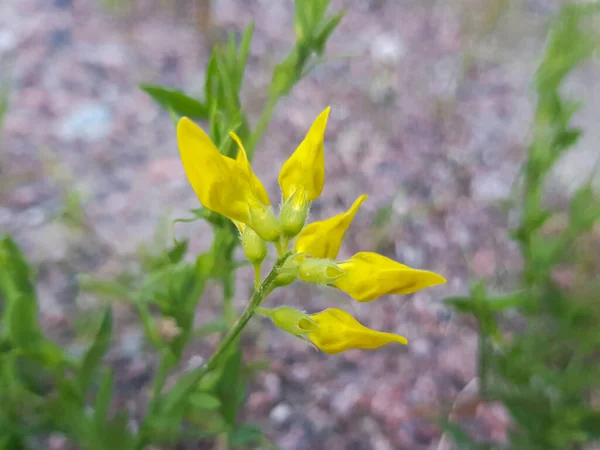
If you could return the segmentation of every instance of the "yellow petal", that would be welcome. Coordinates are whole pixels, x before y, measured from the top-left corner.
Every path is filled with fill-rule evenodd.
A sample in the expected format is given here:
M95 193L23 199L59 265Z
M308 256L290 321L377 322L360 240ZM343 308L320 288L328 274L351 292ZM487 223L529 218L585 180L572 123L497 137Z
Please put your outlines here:
M304 228L297 237L294 244L295 250L299 253L307 253L316 258L335 259L339 251L340 246L345 233L362 203L369 197L366 195L362 195L356 199L352 206L345 212L332 217L326 220L311 223Z
M431 286L446 283L445 277L433 272L414 269L376 253L368 252L359 252L346 261L337 264L344 271L344 275L333 283L335 287L347 293L355 300L361 302L368 302L374 300L383 295L396 294L409 294Z
M283 193L284 200L288 199L297 191L303 195L308 202L313 201L319 197L323 189L325 177L324 146L324 134L330 109L329 106L319 115L312 125L305 138L291 156L284 164L281 169L278 180Z
M233 140L237 143L239 150L236 160L248 178L254 197L260 202L265 205L270 205L270 201L267 192L259 178L254 174L247 156L247 154L239 137L235 133L231 132L229 134Z
M399 335L372 330L366 327L361 324L349 314L342 310L335 308L329 308L319 313L313 314L311 317L318 327L305 336L322 351L329 354L333 354L345 351L351 349L375 349L392 342L397 342L406 345L407 341L405 337Z
M203 206L229 218L240 222L247 223L249 219L248 206L248 199L253 196L251 188L247 180L240 173L239 165L236 161L221 154L210 138L204 131L188 118L184 117L179 120L177 127L177 136L181 159L188 179Z

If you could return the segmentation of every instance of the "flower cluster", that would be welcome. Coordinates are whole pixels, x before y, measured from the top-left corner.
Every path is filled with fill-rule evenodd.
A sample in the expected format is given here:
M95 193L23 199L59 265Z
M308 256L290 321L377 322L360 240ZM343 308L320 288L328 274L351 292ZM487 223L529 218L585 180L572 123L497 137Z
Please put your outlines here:
M298 279L310 283L328 285L344 292L358 302L369 302L387 294L408 294L447 281L441 276L433 272L411 268L374 252L359 252L347 260L336 261L342 240L356 213L368 196L361 195L347 211L327 219L305 225L311 203L319 197L323 189L325 180L324 137L330 108L326 108L315 120L303 141L281 168L278 179L282 194L282 202L278 218L274 213L269 197L263 185L252 169L241 141L233 132L229 134L239 147L236 160L223 155L204 131L187 118L180 119L176 130L181 157L188 179L203 206L232 220L240 232L242 243L246 256L258 270L267 253L267 242L274 243L281 257L288 250L291 241L293 253L284 263L275 281L275 286L285 286ZM287 307L272 309L258 308L258 312L271 318L278 327L296 336L309 341L326 353L336 353L353 348L374 349L391 342L407 343L405 338L395 334L379 332L365 327L347 313L337 308L331 308L315 314L309 314Z

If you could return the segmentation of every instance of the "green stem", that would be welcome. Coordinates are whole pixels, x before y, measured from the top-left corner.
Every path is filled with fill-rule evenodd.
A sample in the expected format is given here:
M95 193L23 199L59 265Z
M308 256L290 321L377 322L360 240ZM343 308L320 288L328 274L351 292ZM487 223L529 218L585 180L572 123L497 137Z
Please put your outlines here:
M254 153L255 149L268 126L276 106L281 96L279 95L270 95L254 130L249 137L248 143L246 146L248 157L251 160Z
M254 292L245 309L234 324L221 341L218 347L205 365L197 369L195 376L195 381L189 385L188 391L192 391L205 374L217 367L220 359L227 351L229 347L239 335L256 312L256 310L269 293L271 292L280 269L291 253L287 253L279 258L266 278ZM189 392L185 392L182 397L186 397Z
M151 398L148 407L148 417L152 414L156 408L160 399L160 396L166 380L168 372L173 365L173 356L168 349L164 349L155 378L154 379Z

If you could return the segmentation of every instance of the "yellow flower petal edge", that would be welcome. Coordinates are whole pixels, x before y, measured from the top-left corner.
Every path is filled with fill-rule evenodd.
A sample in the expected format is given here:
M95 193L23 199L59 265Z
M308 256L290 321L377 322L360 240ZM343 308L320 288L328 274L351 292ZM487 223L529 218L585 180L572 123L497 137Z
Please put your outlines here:
M177 137L180 154L187 177L198 198L204 207L239 222L248 223L249 217L248 199L253 197L251 186L245 178L239 176L239 165L236 161L221 154L210 138L203 130L187 117L182 117L177 124Z
M304 200L311 202L319 197L323 189L325 177L324 146L324 135L330 110L329 106L315 120L304 139L290 157L281 168L278 179L283 195L284 201L289 199L296 191L300 202Z
M393 342L397 342L406 345L408 340L405 337L395 334L376 331L365 327L345 311L335 308L330 308L318 313L310 315L317 327L305 335L315 346L324 352L330 354L336 354L351 349L375 349Z
M362 195L356 199L352 206L345 212L337 215L325 220L314 222L306 226L297 237L294 244L295 252L308 254L315 258L335 259L339 251L342 240L354 217L359 208L368 197L367 195Z
M446 279L440 275L430 271L414 269L376 253L368 252L359 252L346 261L337 263L339 267L344 271L344 275L334 282L333 286L345 292L358 302L370 302L384 295L397 294L410 294L428 287L446 283Z
M240 138L234 132L230 132L229 135L236 143L239 149L236 160L239 164L245 175L249 180L254 195L263 205L270 205L270 201L267 192L259 178L254 173L252 169L245 150Z

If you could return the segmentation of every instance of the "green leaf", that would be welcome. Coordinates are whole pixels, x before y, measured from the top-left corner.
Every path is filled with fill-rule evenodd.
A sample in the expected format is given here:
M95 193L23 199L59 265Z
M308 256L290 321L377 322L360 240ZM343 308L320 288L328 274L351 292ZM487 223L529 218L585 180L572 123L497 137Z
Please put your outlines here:
M172 248L166 253L169 259L172 264L176 264L180 262L184 257L187 252L188 246L188 240L184 240L176 243L173 248Z
M198 409L207 410L216 410L221 407L221 403L218 398L205 392L196 392L190 395L189 400L191 407Z
M104 356L107 351L110 344L112 331L112 310L107 308L99 329L92 344L85 354L79 371L78 378L79 386L82 393L85 393L93 379L96 372L101 363Z
M113 397L114 383L114 375L111 369L106 369L103 374L100 383L94 406L94 421L97 434L100 433L105 429L111 402Z
M569 210L569 218L570 226L573 230L577 234L586 232L590 230L600 218L600 200L596 195L590 183L587 184L578 189L572 198Z
M453 439L455 443L460 450L489 450L493 448L492 444L486 443L477 443L458 425L448 421L443 421L440 425L443 431L449 434Z
M51 374L41 361L19 356L15 358L15 373L20 383L30 391L40 396L47 395L51 393L53 386Z
M32 350L41 342L41 332L37 317L37 305L35 297L28 295L22 295L16 298L6 316L7 323L7 327L9 331L9 335L15 345L23 349Z
M237 85L239 90L241 87L249 53L254 30L254 23L250 23L246 28L243 35L239 46L238 57L238 76Z
M23 254L17 244L10 236L6 235L0 242L0 288L6 297L10 297L23 294L35 296L35 288L32 279L32 274L29 266Z
M117 299L122 299L133 300L133 292L122 284L116 281L102 279L86 274L82 274L78 276L79 288L83 291L95 294L95 295L104 296Z
M208 109L204 104L197 100L188 96L180 91L166 88L158 85L142 84L138 86L156 101L160 105L169 111L169 109L181 116L186 116L192 119L204 119L208 117Z
M234 448L244 447L255 444L259 444L264 440L264 435L259 425L250 423L244 423L237 426L228 434L228 445Z
M334 16L328 21L317 31L314 39L312 44L315 52L321 56L324 52L326 43L330 36L337 27L344 16L345 15L345 11L339 13Z
M239 340L236 343L231 345L231 349L229 353L222 363L222 373L216 388L216 394L220 400L222 405L220 409L222 415L227 424L231 426L235 425L240 405L240 397L245 390L245 380L241 377L242 353L239 347Z

